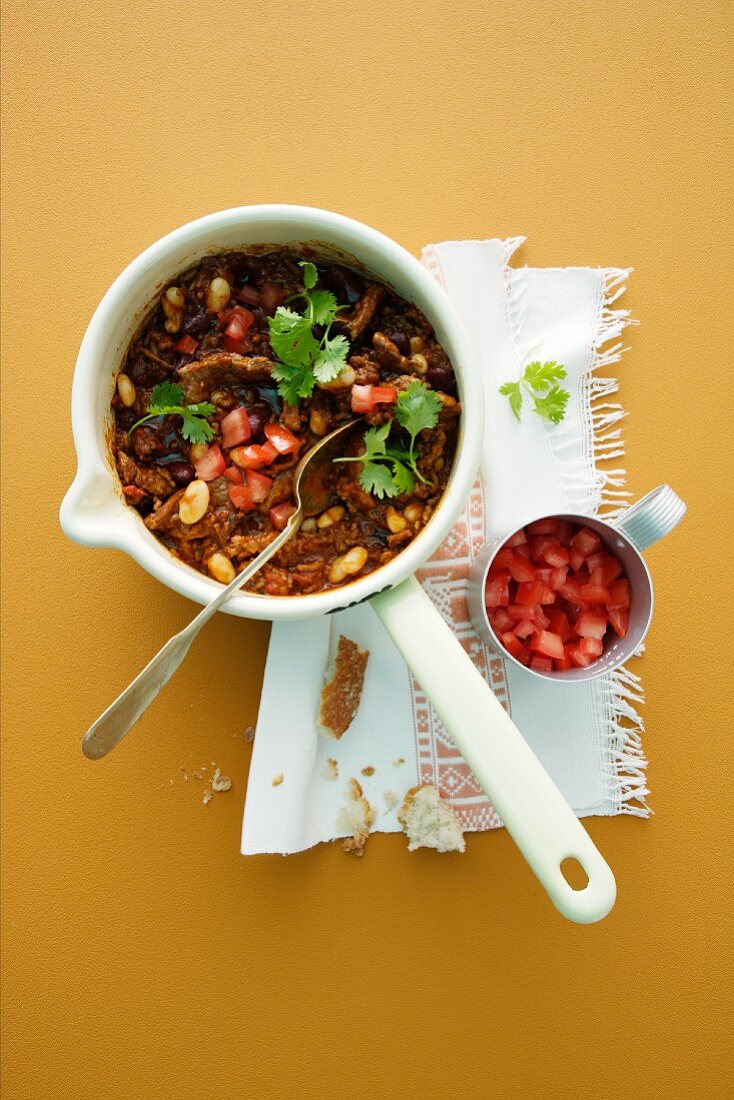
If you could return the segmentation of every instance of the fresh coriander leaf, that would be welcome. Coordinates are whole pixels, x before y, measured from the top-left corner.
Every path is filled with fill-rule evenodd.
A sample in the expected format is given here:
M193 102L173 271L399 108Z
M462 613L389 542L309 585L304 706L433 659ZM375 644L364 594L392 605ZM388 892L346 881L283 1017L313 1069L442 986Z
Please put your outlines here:
M533 395L534 405L534 412L540 416L556 424L564 418L569 395L568 391L561 389L557 385L553 385L544 395Z
M393 481L398 494L412 493L414 486L414 479L409 467L403 464L403 462L394 460L391 465Z
M298 265L302 267L303 273L304 286L307 291L311 290L316 284L318 276L317 270L314 264L309 261L300 261Z
M335 318L339 307L333 293L328 290L316 290L310 296L310 301L313 313L313 319L311 323L321 325L330 325Z
M379 499L395 497L400 491L393 478L391 471L386 465L375 462L364 461L359 477L360 484L366 492L373 493Z
M505 382L499 389L500 394L508 396L511 409L517 420L519 421L522 407L523 396L519 383Z
M156 385L151 392L149 410L151 413L154 408L173 407L181 406L183 399L183 389L181 385L167 380Z
M541 364L538 360L527 364L523 375L525 382L533 388L538 389L544 388L551 383L566 377L567 373L564 367L555 361L549 361Z
M287 365L308 365L318 350L318 342L314 336L308 319L285 307L279 307L274 317L269 319L271 347L280 361Z
M210 402L200 402L186 406L187 410L197 416L210 417L216 412L216 406Z
M349 342L342 334L330 339L325 338L322 348L317 355L313 364L313 373L318 382L327 383L337 378L345 366L349 349Z
M442 403L436 392L428 388L424 383L416 381L406 390L400 392L397 399L395 416L399 424L408 431L413 440L423 429L430 429L436 426Z
M182 424L181 431L182 437L192 443L196 443L201 444L209 442L214 438L214 432L208 421L200 418L192 414L190 408L186 407L182 407L181 412Z
M293 406L297 405L300 398L309 396L313 389L315 381L314 377L307 365L287 365L281 362L276 362L272 369L272 376L279 384L278 388L279 392L287 404Z

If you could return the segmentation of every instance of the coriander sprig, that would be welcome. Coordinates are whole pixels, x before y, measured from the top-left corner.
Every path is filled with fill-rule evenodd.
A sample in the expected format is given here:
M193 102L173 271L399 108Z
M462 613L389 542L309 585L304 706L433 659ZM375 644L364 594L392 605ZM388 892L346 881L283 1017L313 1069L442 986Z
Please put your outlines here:
M504 383L499 389L500 393L508 397L511 409L517 420L520 421L523 401L523 389L533 402L533 412L557 425L564 417L570 395L568 391L559 387L557 383L568 375L563 366L554 361L548 361L542 364L537 360L527 365L519 381Z
M288 300L301 299L306 303L303 315L288 307L288 303L278 308L274 316L268 319L271 346L278 360L272 370L272 376L278 383L278 391L287 404L296 405L299 399L310 397L316 383L327 383L336 379L346 365L349 343L343 335L331 336L331 327L339 310L347 307L338 305L335 297L329 290L314 290L318 275L315 265L307 261L301 261L305 289ZM320 339L312 332L315 325L326 327Z
M138 420L128 431L128 442L136 429L147 421L163 415L179 415L182 419L181 435L190 442L200 444L212 441L215 432L206 419L215 413L215 406L209 402L201 402L188 405L183 404L183 389L179 384L165 381L153 387L147 414Z
M398 395L394 419L409 434L410 442L407 450L389 446L389 438L393 422L389 421L378 427L369 428L363 435L364 451L361 455L337 458L335 462L362 462L359 480L363 489L381 499L412 492L416 478L426 484L426 479L419 470L415 450L417 438L421 431L435 427L442 405L440 397L423 383L416 381Z

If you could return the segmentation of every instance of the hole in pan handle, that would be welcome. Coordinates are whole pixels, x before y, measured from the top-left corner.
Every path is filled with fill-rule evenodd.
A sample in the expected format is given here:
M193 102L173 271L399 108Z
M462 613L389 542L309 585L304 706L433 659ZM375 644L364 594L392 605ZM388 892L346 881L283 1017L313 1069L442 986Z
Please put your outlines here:
M447 624L413 577L395 588L374 597L371 603L530 866L559 911L569 919L583 924L601 920L613 907L617 892L613 874L587 833ZM574 890L564 876L561 865L568 857L578 861L589 879L584 889Z

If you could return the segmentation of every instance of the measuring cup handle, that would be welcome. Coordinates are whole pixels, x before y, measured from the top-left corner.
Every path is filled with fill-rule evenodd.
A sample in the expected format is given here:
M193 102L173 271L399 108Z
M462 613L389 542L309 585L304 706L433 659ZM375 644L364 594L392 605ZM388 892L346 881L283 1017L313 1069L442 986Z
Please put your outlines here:
M629 508L617 519L612 522L613 526L629 539L638 550L643 551L669 533L682 519L686 512L686 505L669 485L661 485L647 494Z

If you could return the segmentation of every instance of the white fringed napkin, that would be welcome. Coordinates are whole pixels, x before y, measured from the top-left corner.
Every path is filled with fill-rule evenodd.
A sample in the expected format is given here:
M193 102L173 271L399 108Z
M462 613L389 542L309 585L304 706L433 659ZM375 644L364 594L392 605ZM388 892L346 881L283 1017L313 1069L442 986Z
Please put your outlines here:
M488 536L502 534L534 514L558 511L605 512L622 507L624 470L600 470L595 463L622 455L621 406L607 400L618 388L615 379L598 377L598 371L618 360L623 349L617 339L630 321L628 311L610 308L623 292L629 271L617 269L511 269L509 260L524 238L451 242L426 247L422 260L446 289L474 339L485 381L486 427L481 474L460 520L431 562L419 573L422 583L509 711L537 755L578 815L646 814L645 760L640 741L642 722L634 706L643 701L638 678L626 669L577 685L543 684L507 664L486 648L469 626L464 596L465 579L472 560ZM497 827L501 823L368 604L321 619L273 625L248 785L242 836L242 854L295 852L342 835L335 824L348 778L357 777L378 814L374 831L398 831L394 801L418 782L433 782L454 806L467 832ZM315 725L324 673L341 632L371 652L361 706L352 725L339 743L320 736ZM527 411L519 425L497 387L507 379L517 379L530 352L533 358L554 359L566 365L571 396L564 422L555 428ZM338 780L331 779L327 758L337 760Z

